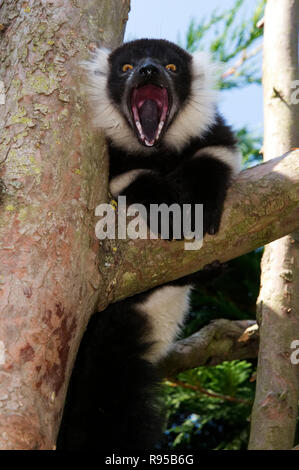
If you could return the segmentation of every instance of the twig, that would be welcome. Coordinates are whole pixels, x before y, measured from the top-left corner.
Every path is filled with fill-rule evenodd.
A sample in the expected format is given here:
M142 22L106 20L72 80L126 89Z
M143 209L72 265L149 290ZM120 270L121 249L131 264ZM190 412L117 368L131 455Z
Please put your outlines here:
M240 58L236 63L225 72L224 72L220 78L225 79L231 75L233 75L236 73L237 69L241 67L245 61L251 58L259 53L262 49L262 45L259 45L251 51L249 52L248 53L246 49L244 49Z
M190 389L194 391L199 392L206 395L210 397L224 400L232 402L241 403L249 405L252 405L252 401L247 400L217 393L216 392L212 392L208 390L201 386L199 382L197 382L197 385L193 385L186 383L174 378L167 378L167 385L169 385L173 387L177 387L178 386L183 388Z

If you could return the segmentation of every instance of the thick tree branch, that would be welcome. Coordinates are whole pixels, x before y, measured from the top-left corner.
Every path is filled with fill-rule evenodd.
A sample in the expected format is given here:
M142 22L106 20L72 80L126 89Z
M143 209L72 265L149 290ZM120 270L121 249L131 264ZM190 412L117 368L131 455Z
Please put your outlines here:
M185 251L183 242L162 240L125 240L111 241L106 240L103 244L106 255L99 267L106 284L106 295L101 298L98 309L102 309L109 303L199 270L205 265L217 259L224 262L253 250L292 231L299 226L299 151L295 150L264 164L246 170L241 173L230 189L226 203L220 231L216 236L206 236L202 248L198 251Z
M170 348L168 355L159 362L159 369L164 377L168 377L173 376L185 370L204 365L214 365L219 364L224 361L257 357L259 336L256 332L249 336L244 336L244 332L256 322L250 320L234 321L224 319L220 319L214 321L189 337L178 341Z

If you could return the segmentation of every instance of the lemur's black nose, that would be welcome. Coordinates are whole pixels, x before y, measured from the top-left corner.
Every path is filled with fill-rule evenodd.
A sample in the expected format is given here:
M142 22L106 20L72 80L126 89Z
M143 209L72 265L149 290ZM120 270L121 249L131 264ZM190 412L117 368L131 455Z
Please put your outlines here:
M159 73L159 69L154 65L150 63L146 64L144 64L139 70L139 74L143 76L144 77L149 77L160 74Z

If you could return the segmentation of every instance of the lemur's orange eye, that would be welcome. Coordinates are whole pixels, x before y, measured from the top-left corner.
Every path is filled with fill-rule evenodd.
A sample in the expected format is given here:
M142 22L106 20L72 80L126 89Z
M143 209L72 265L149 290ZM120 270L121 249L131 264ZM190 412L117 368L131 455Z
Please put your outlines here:
M123 73L124 72L128 72L126 71L133 69L133 66L130 64L124 64L122 68Z
M177 68L175 64L168 64L167 66L166 64L166 69L169 70L174 71L172 72L176 71Z

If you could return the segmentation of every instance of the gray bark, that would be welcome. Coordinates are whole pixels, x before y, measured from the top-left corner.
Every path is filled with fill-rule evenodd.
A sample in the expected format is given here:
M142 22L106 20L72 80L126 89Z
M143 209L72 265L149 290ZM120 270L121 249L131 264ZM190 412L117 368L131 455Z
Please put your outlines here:
M166 357L161 360L159 364L159 368L164 377L174 376L185 370L204 365L211 366L219 364L224 361L231 361L237 359L257 358L259 338L258 331L254 331L250 334L246 334L247 330L256 325L254 321L248 320L232 321L224 319L219 319L212 322L189 337L178 341L173 344Z
M249 449L290 449L293 445L296 424L299 386L299 365L292 364L290 358L292 351L291 344L294 339L299 339L299 231L266 246L262 262L261 290L258 301L258 312L260 323L260 346L258 366L256 395L252 414ZM264 147L264 157L267 161L279 153L287 152L290 148L299 146L299 105L295 103L294 91L295 80L299 80L298 57L298 40L299 0L268 0L266 8L265 21L263 78L265 126Z

